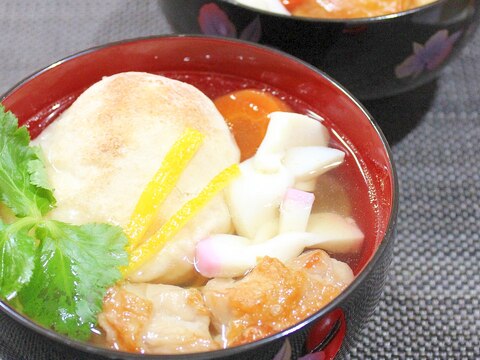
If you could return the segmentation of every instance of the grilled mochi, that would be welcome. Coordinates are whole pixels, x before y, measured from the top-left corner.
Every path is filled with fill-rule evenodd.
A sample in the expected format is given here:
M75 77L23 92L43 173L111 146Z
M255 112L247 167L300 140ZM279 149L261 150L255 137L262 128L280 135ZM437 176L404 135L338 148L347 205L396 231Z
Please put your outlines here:
M86 90L57 120L47 127L34 142L43 148L49 178L55 190L58 206L49 214L53 218L75 224L91 222L107 222L125 227L142 192L161 165L166 153L188 127L197 130L205 136L204 142L181 175L174 189L161 206L146 237L151 235L188 201L196 196L214 176L233 163L238 163L240 156L238 148L224 120L210 99L191 85L161 76L147 73L129 72L106 77ZM212 233L228 233L232 231L230 215L222 194L219 194L186 225L159 253L129 276L129 280L137 282L153 281L178 285L189 280L194 274L193 262L195 243Z

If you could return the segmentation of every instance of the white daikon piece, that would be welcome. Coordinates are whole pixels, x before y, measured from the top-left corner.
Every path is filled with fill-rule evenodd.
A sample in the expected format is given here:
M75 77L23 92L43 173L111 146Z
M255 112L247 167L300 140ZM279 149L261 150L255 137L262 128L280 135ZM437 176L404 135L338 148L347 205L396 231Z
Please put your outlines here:
M340 215L333 213L319 213L311 215L307 228L307 231L317 235L316 243L313 242L306 245L310 248L318 248L335 253L351 253L359 250L364 240L364 235L352 218L345 218Z
M272 112L269 116L270 119L266 134L254 158L254 163L255 167L258 171L271 172L275 172L282 166L281 161L287 150L295 147L306 146L328 146L329 138L328 129L319 122L305 115L295 113L283 112Z
M255 235L255 238L251 239L253 243L256 243L263 242L275 236L279 233L279 219L280 218L276 217L270 221L263 224L261 226L257 231Z
M299 190L311 192L314 192L316 187L317 180L315 177L314 179L306 181L295 181L294 188Z
M277 172L269 174L256 171L253 166L253 159L249 159L240 164L241 175L233 181L225 190L225 195L235 229L240 236L244 236L250 239L256 238L258 232L264 224L274 221L279 215L279 206L286 191L286 189L293 186L294 179L288 171L282 166Z
M345 155L343 151L327 147L319 146L308 146L304 147L295 147L287 150L282 162L291 172L297 181L303 183L311 180L343 163Z
M294 258L302 253L306 243L315 242L316 234L291 232L289 233L281 234L262 243L252 243L247 239L240 236L224 234L214 235L199 242L196 247L195 262L195 267L200 274L208 278L219 277L233 277L242 276L256 265L257 260L267 256L275 258L283 262L285 262Z
M242 276L256 265L258 260L265 256L276 258L284 263L298 256L307 248L317 248L337 253L345 253L357 251L362 244L364 236L353 220L333 213L319 213L310 216L310 221L307 228L309 232L285 232L259 243L254 242L242 236L225 234L214 235L202 240L197 244L195 256L195 266L198 272L206 277L233 277Z

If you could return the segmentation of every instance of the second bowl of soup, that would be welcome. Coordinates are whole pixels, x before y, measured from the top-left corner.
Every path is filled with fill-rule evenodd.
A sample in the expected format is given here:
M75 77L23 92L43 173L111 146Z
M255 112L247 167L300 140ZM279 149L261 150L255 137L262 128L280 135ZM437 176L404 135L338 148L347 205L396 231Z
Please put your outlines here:
M199 33L237 38L269 45L283 50L305 60L331 75L360 99L374 99L398 94L415 88L436 78L442 69L461 49L475 28L478 16L478 2L468 0L370 1L319 1L307 0L289 1L273 0L257 1L214 0L181 0L176 2L161 1L162 7L176 31L190 33Z

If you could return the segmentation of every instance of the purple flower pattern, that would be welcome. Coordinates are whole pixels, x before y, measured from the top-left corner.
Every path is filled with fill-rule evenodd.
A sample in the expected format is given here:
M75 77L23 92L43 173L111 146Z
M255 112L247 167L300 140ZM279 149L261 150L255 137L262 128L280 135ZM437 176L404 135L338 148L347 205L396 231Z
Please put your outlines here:
M413 54L406 58L402 63L395 67L395 74L398 79L412 76L414 78L421 74L425 70L430 71L434 70L440 66L446 59L451 52L454 44L459 38L463 31L458 31L449 36L448 30L440 30L430 37L424 45L414 42L413 45Z
M258 42L261 36L261 23L259 17L257 17L243 29L239 36L236 27L230 20L228 16L219 6L214 3L209 3L201 6L199 13L198 20L202 33L209 35L214 35L226 37L238 38L249 41Z

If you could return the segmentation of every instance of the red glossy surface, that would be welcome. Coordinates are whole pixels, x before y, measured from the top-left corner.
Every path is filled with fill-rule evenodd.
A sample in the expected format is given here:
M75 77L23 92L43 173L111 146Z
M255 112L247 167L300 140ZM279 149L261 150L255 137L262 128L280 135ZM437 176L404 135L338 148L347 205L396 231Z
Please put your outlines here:
M357 272L366 265L380 243L386 231L392 209L392 201L394 182L389 156L376 129L372 126L366 113L348 96L323 75L294 59L269 50L248 44L220 39L193 37L163 37L126 42L84 53L64 62L57 63L15 89L2 100L4 105L18 116L21 123L29 124L31 133L34 137L86 88L99 80L104 76L126 71L142 71L166 74L192 83L212 97L243 87L267 87L274 91L279 91L294 108L300 111L310 110L324 117L337 140L337 145L349 150L351 157L347 163L360 169L359 175L364 177L364 182L353 197L360 206L372 208L360 222L362 228L368 227L367 239L355 270ZM362 192L366 197L358 198Z
M328 360L334 359L342 344L346 331L346 322L344 312L340 309L335 309L314 324L310 331L306 341L306 349L308 353L313 352L315 353L316 348L329 337L336 327L337 328L325 347L320 351L318 352L323 359Z
M389 229L390 217L396 205L393 200L395 181L388 151L368 116L358 104L327 78L316 70L292 58L273 51L244 43L220 39L193 37L162 37L125 42L86 52L51 66L11 91L2 100L4 105L18 116L21 123L28 125L32 136L36 135L74 101L83 90L105 76L126 71L143 71L162 74L194 84L212 98L241 88L252 87L266 90L276 94L298 112L321 114L332 133L333 145L347 151L346 166L334 170L350 190L354 212L363 215L356 218L366 235L366 240L359 257L349 261L357 274L368 264ZM310 346L324 338L338 317L338 312L332 311L319 320L312 333ZM340 347L344 337L346 322L342 321L343 326L337 334L323 351L310 355L318 359L332 359Z

